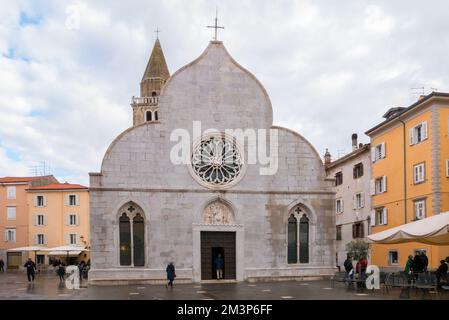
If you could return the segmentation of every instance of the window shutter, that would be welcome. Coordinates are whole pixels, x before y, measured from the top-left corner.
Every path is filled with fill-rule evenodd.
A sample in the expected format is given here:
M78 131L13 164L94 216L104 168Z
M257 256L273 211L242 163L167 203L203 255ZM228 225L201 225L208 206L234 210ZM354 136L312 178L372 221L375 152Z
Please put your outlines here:
M45 194L43 197L43 204L45 208L47 205L47 197Z
M44 245L47 245L47 237L44 233L43 237Z
M386 153L385 142L382 142L381 147L381 158L385 158L386 157Z
M383 208L382 212L383 218L383 222L385 225L388 224L387 217L387 208Z
M376 224L375 210L371 210L370 215L370 224L371 226L375 226Z
M48 218L47 214L44 214L43 216L43 220L44 226L47 226L48 222Z
M70 245L70 236L68 233L65 237L66 243L68 245Z
M371 158L372 162L375 162L376 160L376 156L375 147L371 147Z
M65 217L66 222L66 226L70 226L70 214L66 214Z
M34 226L37 226L38 224L38 215L34 214L33 217Z
M418 179L418 166L414 166L413 175L413 180L415 184L417 183Z
M65 205L68 206L69 206L70 202L70 198L69 195L65 195Z
M5 230L4 234L5 238L5 242L9 241L8 240L8 230Z
M446 177L449 177L449 160L447 160L445 161L446 165L446 171L445 169L446 173Z
M37 200L37 196L35 196L33 197L34 207L37 207L38 203Z
M341 206L340 212L344 212L344 203L343 199L340 200Z
M414 137L414 128L411 128L410 131L410 138L409 142L410 140L410 145L414 145L415 138Z
M357 208L357 204L356 201L357 203L356 198L357 198L356 195L353 195L353 209L356 209Z
M352 226L352 230L353 238L356 238L356 226L354 223Z
M424 200L422 203L422 216L423 218L426 217L426 203Z
M425 121L421 123L422 127L421 126L422 130L422 140L424 140L428 138L427 121Z
M383 188L382 193L387 191L387 177L385 176L383 176L382 179Z
M36 233L34 236L34 242L36 246L38 243L38 236Z
M75 202L76 206L79 206L80 204L79 195L75 195Z
M373 179L371 179L370 184L370 193L371 195L375 195L376 192L375 187L375 180Z
M361 208L364 208L365 202L365 194L363 193L359 194L361 195Z
M79 226L80 224L80 216L78 213L76 216L76 226Z

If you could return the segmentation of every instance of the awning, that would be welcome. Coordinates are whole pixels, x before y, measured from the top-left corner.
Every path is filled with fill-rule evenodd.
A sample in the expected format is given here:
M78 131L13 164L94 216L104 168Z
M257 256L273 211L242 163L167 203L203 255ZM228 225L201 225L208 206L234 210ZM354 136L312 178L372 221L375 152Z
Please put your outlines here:
M368 239L370 242L384 244L392 244L412 242L418 242L431 245L449 245L449 212L438 214L430 217L393 228L374 234L368 235Z
M65 256L76 257L80 255L82 251L50 251L49 253L48 251L48 256Z

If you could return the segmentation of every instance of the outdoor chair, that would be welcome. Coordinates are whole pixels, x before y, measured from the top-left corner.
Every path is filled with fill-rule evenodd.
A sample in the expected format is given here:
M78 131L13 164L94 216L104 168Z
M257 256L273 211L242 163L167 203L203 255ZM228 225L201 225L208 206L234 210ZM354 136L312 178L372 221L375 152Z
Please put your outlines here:
M424 297L425 292L429 293L430 290L433 290L437 292L437 278L435 274L433 273L420 273L416 281L415 285L416 289L421 289Z

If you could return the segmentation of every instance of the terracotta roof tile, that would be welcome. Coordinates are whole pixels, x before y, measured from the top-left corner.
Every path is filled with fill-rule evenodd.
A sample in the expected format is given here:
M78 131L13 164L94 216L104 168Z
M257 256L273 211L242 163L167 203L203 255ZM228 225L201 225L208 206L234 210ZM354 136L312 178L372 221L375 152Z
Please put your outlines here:
M62 184L52 184L41 186L30 188L26 190L66 190L71 189L69 190L78 189L88 189L88 187L78 184L73 184L66 183Z

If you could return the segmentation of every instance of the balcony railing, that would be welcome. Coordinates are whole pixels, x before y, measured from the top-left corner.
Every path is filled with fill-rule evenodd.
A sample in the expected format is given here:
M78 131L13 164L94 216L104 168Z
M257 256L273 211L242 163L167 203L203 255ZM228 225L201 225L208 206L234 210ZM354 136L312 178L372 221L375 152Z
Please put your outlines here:
M157 105L159 100L159 97L132 97L132 104L135 105Z

